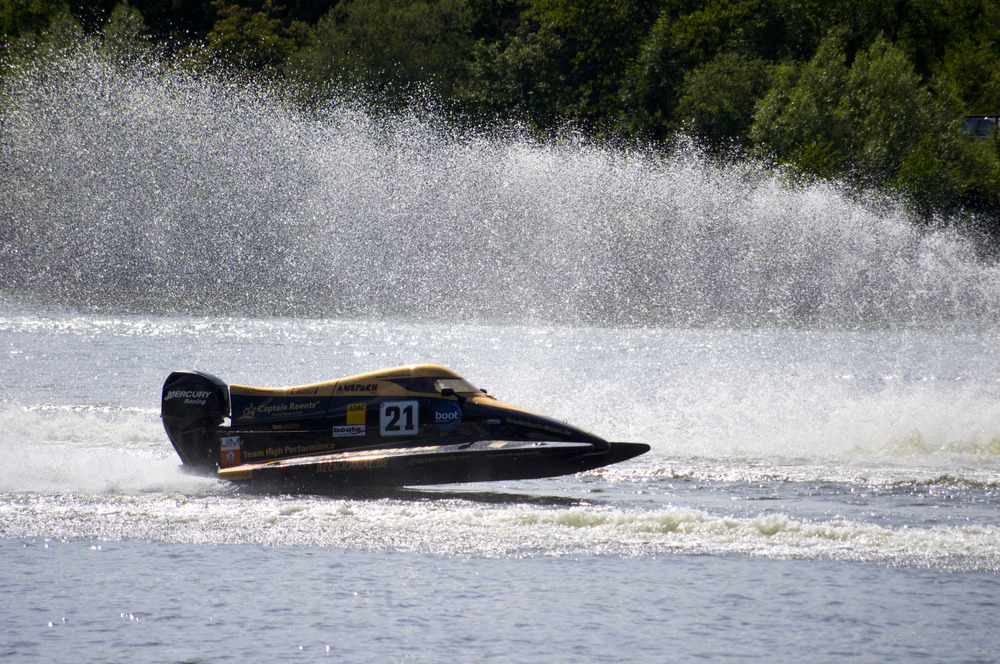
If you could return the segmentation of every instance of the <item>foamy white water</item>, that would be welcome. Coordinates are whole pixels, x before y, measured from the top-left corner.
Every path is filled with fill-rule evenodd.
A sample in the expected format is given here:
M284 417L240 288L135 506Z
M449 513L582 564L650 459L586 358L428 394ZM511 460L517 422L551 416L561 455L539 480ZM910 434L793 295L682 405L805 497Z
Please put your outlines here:
M977 256L975 244L956 230L921 227L891 198L851 195L834 184L796 185L782 173L755 163L716 164L690 144L678 144L666 154L645 154L564 141L541 145L512 130L451 131L435 117L372 118L355 100L339 99L305 115L269 88L202 79L148 64L124 65L85 53L25 68L9 82L0 155L8 166L4 187L2 287L7 293L86 305L147 310L268 315L298 313L363 317L404 315L440 319L525 319L597 324L894 326L995 325L1000 315L1000 267Z
M534 552L648 555L678 550L870 560L992 569L1000 568L1000 534L994 524L995 493L1000 485L1000 361L988 334L899 331L870 332L677 330L278 319L258 320L42 315L14 311L0 320L8 351L0 443L9 462L0 489L36 497L7 505L4 531L17 536L97 537L190 542L349 545L378 550L399 548L444 554L523 555ZM364 500L302 498L300 503L235 492L221 483L182 474L159 425L157 403L161 381L174 367L197 366L237 383L302 384L377 367L424 361L447 363L509 402L524 404L614 439L649 441L654 450L638 460L578 477L484 488L541 494L540 503L515 498L483 502L479 487ZM927 505L906 515L865 515L853 502L893 505L900 496Z

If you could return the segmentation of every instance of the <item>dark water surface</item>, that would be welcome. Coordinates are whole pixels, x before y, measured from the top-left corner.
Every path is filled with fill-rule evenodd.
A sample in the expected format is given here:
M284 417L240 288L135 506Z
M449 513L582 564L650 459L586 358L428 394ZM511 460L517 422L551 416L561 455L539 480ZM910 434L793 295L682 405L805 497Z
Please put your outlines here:
M2 611L6 631L2 652L16 661L300 661L413 662L476 661L531 662L722 661L920 661L993 662L1000 639L1000 580L992 574L946 572L820 561L754 559L738 556L659 556L636 559L589 555L569 557L536 556L492 559L399 553L371 553L331 547L201 545L137 542L11 540L0 540L7 573L0 588L7 600Z

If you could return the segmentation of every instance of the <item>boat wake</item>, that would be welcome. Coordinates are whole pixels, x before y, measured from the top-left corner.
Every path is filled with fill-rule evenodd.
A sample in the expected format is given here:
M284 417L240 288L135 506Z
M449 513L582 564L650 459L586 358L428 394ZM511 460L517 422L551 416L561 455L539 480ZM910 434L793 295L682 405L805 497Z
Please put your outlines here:
M372 117L350 98L306 115L266 88L245 87L142 64L110 65L95 54L76 54L13 77L1 120L0 156L10 167L0 193L8 203L0 217L0 287L8 297L123 310L271 315L416 316L426 319L535 320L607 324L739 326L780 325L843 327L993 326L1000 322L1000 266L979 257L977 242L951 225L920 226L901 204L884 195L850 193L836 183L800 184L769 165L746 160L721 164L684 142L661 154L595 146L571 139L541 144L514 130L448 131L438 117Z

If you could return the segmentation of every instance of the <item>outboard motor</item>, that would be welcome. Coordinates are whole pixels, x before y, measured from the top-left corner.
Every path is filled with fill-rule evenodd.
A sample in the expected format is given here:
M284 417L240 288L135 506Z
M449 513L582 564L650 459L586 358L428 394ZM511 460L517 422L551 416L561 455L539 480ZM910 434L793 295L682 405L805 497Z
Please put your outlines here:
M164 383L161 404L161 416L165 430L182 461L185 465L214 470L219 456L218 428L230 413L229 389L227 384L210 374L197 371L178 371L170 374Z

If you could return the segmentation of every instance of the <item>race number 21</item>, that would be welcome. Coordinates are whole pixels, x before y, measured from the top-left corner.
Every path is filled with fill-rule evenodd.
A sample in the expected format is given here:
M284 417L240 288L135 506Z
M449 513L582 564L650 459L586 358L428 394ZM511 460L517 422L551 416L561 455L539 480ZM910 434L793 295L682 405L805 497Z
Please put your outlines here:
M418 433L418 401L398 401L396 402L386 402L381 405L380 418L381 436L411 435Z

